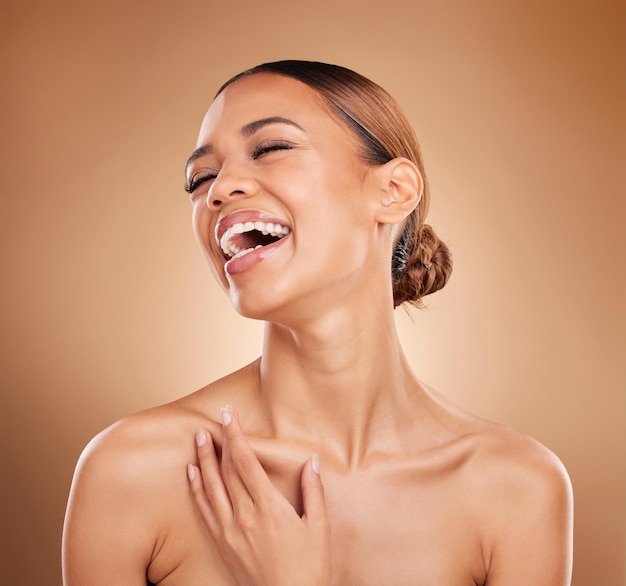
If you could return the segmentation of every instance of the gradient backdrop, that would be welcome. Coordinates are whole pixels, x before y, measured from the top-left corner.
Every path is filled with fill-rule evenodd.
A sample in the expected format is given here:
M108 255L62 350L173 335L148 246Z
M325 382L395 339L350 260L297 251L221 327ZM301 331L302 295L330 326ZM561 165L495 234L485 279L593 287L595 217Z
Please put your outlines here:
M0 31L2 70L1 323L0 469L3 585L60 585L60 535L72 470L83 446L94 434L123 415L179 397L255 358L260 348L261 325L238 318L215 285L193 241L182 170L209 99L222 81L244 68L270 59L299 58L336 62L358 70L385 86L404 105L420 136L433 193L431 222L455 252L455 271L447 288L431 298L427 311L397 314L409 357L419 375L467 409L535 436L561 456L571 475L576 497L575 585L624 585L625 451L624 366L625 351L624 222L625 216L624 3L610 0L416 0L404 2L320 1L233 2L142 0L25 1L1 8Z

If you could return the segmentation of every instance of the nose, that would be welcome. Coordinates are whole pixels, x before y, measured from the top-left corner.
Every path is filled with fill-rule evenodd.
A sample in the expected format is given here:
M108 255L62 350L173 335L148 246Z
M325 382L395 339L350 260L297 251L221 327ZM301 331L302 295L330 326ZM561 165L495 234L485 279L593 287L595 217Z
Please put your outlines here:
M211 209L217 210L224 204L235 198L244 198L253 196L258 190L258 185L256 181L245 169L231 165L228 166L224 165L210 186L207 196L207 206Z

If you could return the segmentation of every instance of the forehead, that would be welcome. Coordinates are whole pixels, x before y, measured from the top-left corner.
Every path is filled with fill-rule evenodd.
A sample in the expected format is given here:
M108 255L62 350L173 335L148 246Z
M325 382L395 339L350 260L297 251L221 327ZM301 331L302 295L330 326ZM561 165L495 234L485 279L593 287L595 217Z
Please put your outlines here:
M198 139L198 145L205 144L216 133L222 131L238 131L245 125L255 120L270 117L283 117L293 121L308 129L312 126L331 124L337 127L337 123L330 113L329 108L321 95L312 88L297 80L283 75L268 73L259 73L241 78L224 89L216 98L209 108L203 120Z

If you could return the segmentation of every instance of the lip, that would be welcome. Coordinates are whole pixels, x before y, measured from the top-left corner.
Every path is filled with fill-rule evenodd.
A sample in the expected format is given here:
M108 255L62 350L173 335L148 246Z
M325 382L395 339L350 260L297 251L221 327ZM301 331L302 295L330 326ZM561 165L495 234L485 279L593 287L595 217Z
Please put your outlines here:
M291 236L289 235L280 240L248 253L243 256L234 258L227 261L224 266L224 269L227 274L232 276L245 271L257 265L277 252Z
M232 226L238 223L243 223L247 221L261 221L271 223L276 223L291 228L291 226L284 220L271 215L268 213L257 210L241 210L231 213L218 220L215 229L215 239L219 248L221 239L225 231Z

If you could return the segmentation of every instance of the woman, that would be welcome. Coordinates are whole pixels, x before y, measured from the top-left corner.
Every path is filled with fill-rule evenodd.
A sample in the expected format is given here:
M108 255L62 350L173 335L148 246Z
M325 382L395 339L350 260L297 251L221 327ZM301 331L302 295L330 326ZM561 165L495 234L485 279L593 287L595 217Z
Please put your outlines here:
M214 274L240 314L266 322L262 355L257 361L181 400L124 419L95 438L80 459L70 497L64 534L64 578L67 585L125 584L198 585L264 584L279 585L564 585L570 583L572 546L572 493L566 471L555 456L532 439L465 413L418 380L403 355L395 330L393 308L405 302L419 304L422 297L444 286L452 268L449 251L425 222L429 196L418 144L408 122L393 99L374 83L345 68L317 63L290 61L262 65L230 80L220 90L204 118L197 145L186 166L195 234Z

